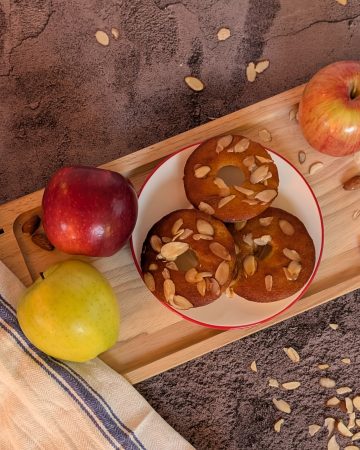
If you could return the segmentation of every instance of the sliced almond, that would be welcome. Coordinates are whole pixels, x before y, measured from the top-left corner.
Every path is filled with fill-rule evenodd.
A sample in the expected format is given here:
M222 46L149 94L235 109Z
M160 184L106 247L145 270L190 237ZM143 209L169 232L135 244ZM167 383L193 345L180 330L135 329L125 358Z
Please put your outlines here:
M316 424L311 424L313 425L309 425L309 432L310 436L314 436L321 428L321 426Z
M250 143L249 139L245 138L244 138L235 144L234 148L234 152L237 153L241 153L247 150L250 144Z
M245 273L247 276L251 276L254 275L257 269L257 262L254 256L252 255L247 255L243 261L243 266Z
M300 361L300 357L298 353L294 348L290 347L283 349L292 362L296 363Z
M150 239L150 244L154 251L159 252L161 251L162 243L162 241L160 237L156 235L152 235Z
M309 174L312 175L314 174L323 168L324 164L321 162L315 162L317 163L313 163L309 168Z
M295 230L293 226L286 220L281 219L280 221L279 219L279 226L281 230L284 234L288 236L292 236L295 232Z
M246 203L252 206L259 204L260 203L256 200L243 199L242 201L241 199L241 202Z
M266 129L261 129L263 130L260 130L258 134L259 134L260 139L265 142L270 142L272 139L271 133Z
M197 276L198 274L197 270L194 268L190 268L185 274L185 280L189 283L196 283L198 280Z
M294 390L300 387L301 383L296 381L292 381L294 382L287 382L282 384L282 387L287 390Z
M170 273L168 269L169 268L164 268L162 272L163 277L166 281L166 279L170 279L171 277L170 278Z
M344 358L341 360L343 364L351 364L351 362L350 358Z
M354 412L350 413L349 414L349 421L347 427L349 430L353 429L356 425L355 421L356 415L356 413Z
M238 245L236 243L235 246L235 253L237 256L240 252L240 249Z
M191 76L186 76L184 79L185 82L193 91L198 92L199 92L203 90L205 86L203 82L199 79L195 77Z
M197 279L197 281L201 281L203 278L212 277L212 272L209 272L205 271L203 272L199 272L196 277Z
M284 418L283 420L282 418L278 420L274 425L274 429L278 434L281 430L281 428L284 423Z
M171 270L177 271L179 270L175 262L171 261L166 263L166 267Z
M231 144L233 140L233 136L231 135L227 135L220 137L217 142L216 151L218 154Z
M297 261L291 261L288 266L286 275L288 279L293 280L297 280L302 268L301 264ZM289 274L290 278L288 276Z
M275 379L270 378L268 383L270 387L273 387L278 388L279 386L279 382Z
M346 426L342 421L343 420L339 420L337 424L337 428L340 434L341 434L346 437L352 437L353 435L353 434Z
M283 250L283 254L289 259L295 261L300 262L301 258L297 251L291 249L285 248Z
M229 188L222 178L216 177L213 181L216 186L220 189L222 190L226 190L226 188L229 192L230 194L230 190Z
M340 387L336 389L337 394L341 395L346 394L352 392L352 389L350 387L344 386L345 387Z
M339 325L334 323L330 323L329 326L331 329L336 330L338 329Z
M328 443L327 450L340 450L340 448L336 440L336 436L334 435L329 439Z
M346 396L345 401L346 409L348 414L353 413L354 409L354 406L351 398L347 397Z
M202 234L212 236L214 235L214 229L212 225L207 221L202 219L198 219L196 223L196 226L199 233Z
M253 372L257 372L258 370L257 371L257 366L256 361L253 361L250 366L250 367Z
M236 231L240 231L241 230L246 226L247 222L246 220L242 221L238 221L234 223L234 227Z
M265 278L265 287L268 292L270 292L272 290L273 282L273 277L270 275L266 275Z
M352 437L352 439L353 441L358 440L360 439L360 432L355 433Z
M172 241L174 241L179 238L180 238L180 237L184 232L185 230L183 229L181 229L173 236Z
M151 292L155 291L155 282L154 278L152 274L148 272L144 273L144 281L146 285Z
M330 366L327 364L318 364L318 368L321 370L325 370L329 368Z
M346 450L359 450L359 447L354 445L350 445L348 446L347 446L343 449ZM346 1L348 0L344 0ZM359 434L360 436L360 433Z
M256 184L264 180L264 179L268 173L269 169L269 167L265 165L261 165L253 172L252 173L250 177L250 181L252 184Z
M270 241L271 243L272 237L269 235L264 235L258 238L254 238L254 242L256 245L263 246L267 245Z
M360 411L360 396L356 396L352 399L353 405L358 411Z
M345 6L347 5L348 1L349 0L336 0L340 5Z
M329 436L333 433L335 426L335 419L330 417L326 418L325 418L324 422L324 426L326 426L328 430L328 436Z
M326 405L327 406L337 406L340 402L340 400L336 397L331 397L331 398L327 400Z
M219 41L224 41L230 37L231 35L230 29L228 28L220 28L217 33L217 37Z
M109 37L106 32L102 31L103 30L99 30L95 32L95 37L98 43L104 46L108 46L109 44Z
M197 234L193 234L193 239L197 241L202 240L213 240L213 237L206 234L195 233Z
M233 288L229 286L229 287L226 288L225 294L227 298L233 298L235 297L235 293Z
M149 270L152 271L156 271L158 269L158 265L154 263L151 263L149 266Z
M221 244L217 242L211 242L209 246L210 251L215 255L225 260L230 261L231 261L231 256L227 249Z
M269 189L271 190L264 190L258 193L255 197L257 199L262 202L267 203L271 202L277 195L278 194L276 190L275 190Z
M251 62L247 65L246 70L246 76L248 81L250 82L254 82L256 78L257 73L255 69L255 64L252 62Z
M208 166L200 166L194 170L194 173L195 177L200 179L206 177L206 175L208 175L211 170L212 169Z
M210 215L213 215L215 212L215 210L208 204L204 202L200 202L199 206L198 204L198 209Z
M206 288L206 283L204 279L203 279L196 284L197 289L201 296L205 296Z
M161 237L162 242L164 243L168 243L172 241L172 239L168 237Z
M205 279L206 285L207 292L208 290L212 296L218 296L220 293L220 287L218 282L213 278L207 278Z
M245 235L243 235L243 240L248 246L253 247L254 247L254 243L252 235L252 233L248 233Z
M254 193L254 191L246 188L244 188L241 186L234 186L235 189L241 193L242 193L247 196L253 195Z
M243 164L247 167L249 168L253 166L254 164L255 166L255 159L254 155L250 155L243 159Z
M257 155L255 155L255 157L261 164L272 163L273 163L273 160Z
M271 223L273 219L273 217L266 217L264 218L259 218L259 221L260 225L265 226L269 226Z
M230 273L230 269L229 265L226 261L222 261L219 265L215 273L215 278L218 282L220 286L224 285L228 280Z
M193 307L193 305L189 300L182 296L178 295L174 295L172 299L169 300L170 305L178 309L185 310L189 309Z
M319 382L322 387L327 388L334 388L336 386L336 382L332 379L326 377L322 377Z
M114 39L117 40L119 38L120 34L119 30L117 28L113 27L112 29L111 27L111 33Z
M233 194L222 198L219 202L218 204L218 208L221 208L233 200L236 196Z
M298 154L298 160L300 164L303 164L306 160L306 153L303 151L299 151Z
M179 238L180 240L184 240L191 236L193 233L194 232L190 229L185 229L183 233L181 234Z
M181 255L186 252L189 248L189 244L182 242L172 242L165 244L161 247L161 251L160 252L162 257L168 261L175 261L177 257Z
M283 400L282 399L278 400L275 398L272 399L272 400L276 408L280 411L288 414L291 412L291 408L289 404Z
M263 72L268 68L270 64L269 60L263 60L259 62L258 62L255 67L255 71L259 74Z
M171 232L173 236L176 235L182 226L183 224L183 220L184 219L180 218L176 220L172 227Z
M164 296L166 300L168 303L172 300L173 300L175 293L175 286L174 282L170 279L165 279L163 285Z

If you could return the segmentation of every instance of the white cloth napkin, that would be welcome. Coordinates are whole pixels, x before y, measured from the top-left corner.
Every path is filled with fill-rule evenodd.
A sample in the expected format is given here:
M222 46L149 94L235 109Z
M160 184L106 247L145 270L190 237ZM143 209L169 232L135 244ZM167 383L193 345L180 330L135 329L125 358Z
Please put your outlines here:
M17 321L15 311L16 303L24 288L20 281L0 262L0 441L0 448L6 450L14 449L19 450L42 449L46 450L65 449L97 450L110 448L117 449L135 449L174 450L192 449L194 448L163 420L136 390L122 377L97 358L87 363L66 363L47 356L33 346L22 333Z

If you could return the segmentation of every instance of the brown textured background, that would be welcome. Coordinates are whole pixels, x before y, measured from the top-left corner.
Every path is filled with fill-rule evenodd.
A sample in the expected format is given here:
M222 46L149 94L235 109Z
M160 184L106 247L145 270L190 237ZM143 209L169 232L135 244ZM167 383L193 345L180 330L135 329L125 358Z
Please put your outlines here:
M345 7L331 0L70 0L0 0L0 203L13 199L42 187L57 168L71 164L99 165L262 99L305 82L319 68L335 60L359 58L360 30L360 4L358 0L349 0ZM328 395L318 385L319 372L315 364L323 362L333 363L330 372L338 382L360 390L358 378L359 325L359 293L354 293L325 306L226 347L138 385L138 389L167 420L199 449L326 449L325 430L310 439L306 427L312 423L322 423L325 416L333 413L325 410L323 404ZM294 406L280 434L273 432L273 422L280 416L271 403L273 393L266 385L268 377L275 377L282 381L300 380L303 385L296 391L280 394ZM252 84L246 82L245 67L248 62L266 58L270 60L270 68ZM93 37L98 28L110 32L112 26L120 30L119 40L111 39L109 47L101 47ZM198 76L206 83L206 90L195 94L183 83L183 77L190 74ZM296 366L288 360L281 348L290 344L300 351L303 360ZM215 33L222 26L231 28L232 38L219 43ZM249 365L254 358L258 360L259 374L250 373ZM352 358L351 366L345 366L339 361L344 355ZM339 331L328 329L328 322L340 323Z

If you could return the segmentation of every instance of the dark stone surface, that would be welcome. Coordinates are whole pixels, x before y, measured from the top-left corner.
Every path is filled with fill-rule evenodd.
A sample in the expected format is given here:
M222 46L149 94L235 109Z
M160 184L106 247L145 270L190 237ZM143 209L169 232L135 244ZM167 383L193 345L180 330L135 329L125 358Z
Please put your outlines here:
M336 60L358 58L360 37L360 2L350 0L345 8L333 0L74 0L0 0L0 204L43 187L56 168L71 164L99 165L248 105L304 82L321 67ZM319 372L315 365L324 361L332 365L329 374L337 380L338 385L348 385L359 393L359 293L355 293L191 362L138 385L138 389L170 424L199 449L310 449L326 448L326 432L323 430L311 439L307 433L307 426L313 422L322 425L324 417L336 414L324 409L323 402L335 392L327 393L318 386ZM275 411L271 401L273 395L286 399L294 407L279 435L273 431L273 422L282 415ZM270 60L270 67L252 85L246 81L245 68L248 62L265 58ZM271 376L283 381L299 380L303 385L296 391L288 392L267 388L267 380ZM111 26L120 30L119 40L110 39L109 47L99 46L94 37L96 30L103 29L110 35ZM206 90L194 94L182 81L189 74L198 76L206 83ZM287 359L281 348L291 345L300 351L302 360L296 366ZM217 40L216 31L223 26L231 29L232 37L222 43ZM248 371L253 359L258 361L258 375ZM339 322L339 330L333 331L328 328L328 322ZM353 360L349 367L339 361L345 355Z

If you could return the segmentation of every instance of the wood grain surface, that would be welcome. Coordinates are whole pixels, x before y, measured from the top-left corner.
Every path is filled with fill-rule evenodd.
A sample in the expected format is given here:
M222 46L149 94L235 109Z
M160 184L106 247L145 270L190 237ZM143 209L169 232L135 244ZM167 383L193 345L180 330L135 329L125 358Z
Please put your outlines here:
M271 132L272 140L268 146L284 156L300 170L314 190L323 214L325 230L325 244L322 260L317 274L305 296L287 311L268 322L248 329L225 331L210 329L187 322L171 312L157 301L144 286L134 266L129 245L110 258L94 258L90 261L108 278L116 293L121 308L122 324L118 342L113 348L101 356L103 360L133 383L138 382L198 356L326 302L360 286L359 231L359 221L352 219L353 212L360 207L356 193L343 190L342 183L359 170L356 160L351 156L340 159L323 155L311 149L303 138L296 119L290 120L290 111L296 109L304 86L293 89L174 137L153 145L117 160L110 162L101 167L120 172L129 177L138 190L152 170L163 158L184 147L220 134L231 132L240 132L251 139L260 141L259 131L265 128ZM49 252L39 249L32 243L29 236L22 233L21 228L24 221L35 212L40 213L42 190L29 195L0 206L0 228L3 232L0 236L0 259L27 285L52 263L71 257L57 251ZM311 176L307 173L311 164L318 161L325 163L322 170ZM301 149L307 153L306 162L301 166L298 161L298 153Z

